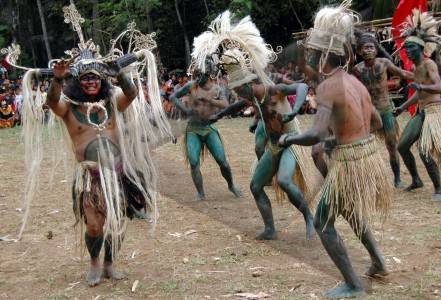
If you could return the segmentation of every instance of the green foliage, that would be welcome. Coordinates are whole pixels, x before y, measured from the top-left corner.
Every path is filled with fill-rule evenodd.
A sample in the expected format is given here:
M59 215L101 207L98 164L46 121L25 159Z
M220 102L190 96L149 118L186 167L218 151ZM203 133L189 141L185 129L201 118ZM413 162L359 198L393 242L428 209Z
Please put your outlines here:
M251 12L252 5L252 1L250 0L232 0L229 7L230 11L235 14L238 18L242 18L250 14Z
M0 49L6 47L6 35L8 30L8 26L4 25L0 25Z
M83 31L86 38L93 38L94 42L100 45L103 52L109 48L109 40L124 30L129 22L134 21L142 32L157 32L158 53L164 66L170 69L179 68L185 69L184 29L191 43L194 37L203 32L214 18L228 8L239 18L250 15L260 30L265 40L274 46L279 45L285 46L293 42L291 36L292 32L308 28L312 25L312 18L317 8L321 5L341 2L341 0L206 0L199 1L184 0L75 0L75 5L85 20L83 24ZM41 24L40 18L35 0L17 0L9 2L15 5L6 5L0 16L0 47L5 46L15 38L22 47L26 63L41 67L46 65L46 52L42 37ZM76 47L78 39L71 26L63 22L63 16L62 7L70 2L70 0L55 1L51 0L40 0L42 4L44 17L48 33L51 51L54 57L60 57L64 55L64 50ZM371 2L357 0L353 0L353 8L373 11L378 17L381 11L385 15L389 14L399 0L375 0ZM10 33L12 26L10 15L19 15L17 32ZM180 14L185 28L181 27L177 19L175 1L177 1ZM12 14L12 10L16 10L16 14Z

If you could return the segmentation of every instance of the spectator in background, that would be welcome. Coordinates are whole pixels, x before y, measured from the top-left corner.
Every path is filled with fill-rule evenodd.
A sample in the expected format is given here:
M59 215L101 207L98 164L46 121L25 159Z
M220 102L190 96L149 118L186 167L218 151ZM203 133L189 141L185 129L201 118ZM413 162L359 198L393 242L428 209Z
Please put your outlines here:
M315 90L313 87L309 87L307 97L306 95L306 100L308 104L308 108L307 113L311 114L315 114L317 111L317 106Z

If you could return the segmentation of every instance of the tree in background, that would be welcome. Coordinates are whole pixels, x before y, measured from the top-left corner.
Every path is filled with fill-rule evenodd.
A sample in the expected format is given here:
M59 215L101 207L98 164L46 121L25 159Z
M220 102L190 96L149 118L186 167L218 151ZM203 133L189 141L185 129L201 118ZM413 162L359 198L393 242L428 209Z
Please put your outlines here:
M92 38L104 51L108 50L109 42L115 33L122 31L130 21L135 21L139 29L144 32L157 32L158 54L163 65L171 69L178 68L185 69L188 65L191 46L194 37L200 34L216 16L225 10L230 9L238 19L250 14L266 41L274 46L286 46L293 42L291 33L311 27L312 17L319 6L341 2L341 0L204 0L197 1L182 0L74 0L75 4L85 19L84 29L86 38ZM53 57L62 57L67 48L77 46L76 36L63 21L62 7L69 4L71 0L54 1L50 0L3 0L4 5L0 11L0 45L5 46L15 40L22 46L24 54L22 64L45 67L49 49ZM371 1L353 0L353 8L363 13L364 19L389 17L399 0L375 0Z

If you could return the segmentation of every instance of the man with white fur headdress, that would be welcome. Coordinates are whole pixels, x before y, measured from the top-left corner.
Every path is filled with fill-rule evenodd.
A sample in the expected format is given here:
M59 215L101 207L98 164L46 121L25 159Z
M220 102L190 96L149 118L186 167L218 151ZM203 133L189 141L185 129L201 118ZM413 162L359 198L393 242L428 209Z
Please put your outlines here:
M389 181L384 179L386 168L378 149L376 140L369 131L381 128L382 121L371 101L369 94L365 86L353 76L348 74L345 69L348 63L351 48L350 41L352 34L354 20L358 20L358 16L349 9L351 2L345 1L338 7L325 7L318 11L312 28L306 41L307 64L325 78L317 88L317 100L318 108L313 127L302 134L291 134L282 136L279 142L280 146L296 145L313 145L324 140L327 136L330 128L335 136L335 146L331 153L331 163L319 196L320 201L318 205L314 222L315 227L327 252L344 277L344 283L326 292L325 296L331 298L355 297L364 294L362 283L354 270L343 242L334 226L336 218L341 215L346 219L369 253L372 263L366 274L370 276L382 276L387 275L385 263L368 226L374 212L380 212L384 218L390 206L392 186Z
M438 22L427 12L423 13L414 8L412 17L410 15L404 25L403 31L401 36L405 38L404 47L409 58L414 64L415 82L410 83L409 87L416 90L415 94L407 101L395 110L396 115L398 115L414 103L418 103L418 111L408 123L402 134L398 145L398 149L408 170L412 177L412 183L407 189L408 191L422 187L423 183L417 171L415 159L411 151L412 145L418 141L420 156L432 181L434 188L433 200L441 201L441 191L440 172L436 160L441 161L441 81L438 70L437 64L429 58L435 49L437 45L441 42L441 38L438 34Z
M49 69L28 69L23 81L24 98L23 109L23 130L25 141L25 158L27 173L25 192L26 214L18 239L22 235L31 202L37 192L40 164L46 151L43 150L44 116L43 106L49 106L52 113L48 128L49 132L55 123L60 125L65 140L58 140L55 135L50 134L48 149L51 158L57 165L63 158L67 164L70 160L59 156L64 153L73 153L77 165L72 187L73 207L77 223L85 223L84 241L90 255L90 268L86 278L90 286L98 285L102 277L120 279L125 276L113 269L113 262L123 241L127 217L140 216L143 210L150 209L156 221L156 175L146 142L155 142L151 121L165 135L172 135L161 104L157 79L155 58L151 51L156 45L151 36L137 31L134 23L130 23L127 29L112 41L110 52L105 56L100 55L99 48L90 40L85 42L80 25L84 21L73 4L63 9L66 23L71 23L79 38L78 47L66 52L71 58L52 61ZM44 75L53 77L47 95L46 103L42 99L39 86L35 97L32 88L33 81ZM142 71L147 72L149 103L145 100L139 77ZM15 63L20 53L18 45L8 48L8 61L16 67ZM104 250L104 263L102 268L99 258L102 247ZM119 87L113 86L110 80L115 80ZM129 46L127 51L121 48L123 44Z
M299 131L295 117L305 100L308 87L302 83L290 84L274 84L265 72L266 65L277 58L276 54L270 46L264 42L259 31L248 16L244 18L235 24L231 24L230 12L226 11L212 22L208 31L196 38L193 56L196 65L202 69L206 67L205 58L209 57L215 63L228 75L228 87L236 92L243 100L232 105L212 117L213 121L232 113L248 105L252 104L265 124L265 132L269 140L268 146L255 168L251 182L250 187L258 208L262 216L265 227L263 232L258 235L257 239L268 240L277 238L270 201L263 187L276 176L274 182L278 199L286 194L289 200L303 215L306 225L306 238L310 240L314 233L313 218L305 198L309 200L319 175L311 173L315 170L311 158L303 147L296 147L285 149L278 146L277 141L283 133ZM293 109L285 96L298 93L297 101Z

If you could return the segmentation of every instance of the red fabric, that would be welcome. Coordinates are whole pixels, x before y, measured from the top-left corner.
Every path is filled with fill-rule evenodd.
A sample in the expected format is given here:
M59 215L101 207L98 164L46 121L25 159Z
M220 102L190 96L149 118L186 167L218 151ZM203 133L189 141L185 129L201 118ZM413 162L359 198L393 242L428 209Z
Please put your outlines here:
M4 67L8 70L12 67L10 65L6 60L6 59L5 57L2 61L1 59L0 65Z
M392 34L394 38L400 37L400 32L401 24L405 21L406 17L412 14L412 9L417 8L424 12L427 11L427 0L401 0L396 9L393 16L392 21ZM413 63L409 60L403 48L399 53L402 60L404 69L410 71L412 67ZM395 41L397 49L398 49L402 46L404 41L401 39L396 39ZM409 113L413 116L416 111L416 104L409 107ZM413 94L415 90L409 90L408 98L410 98Z
M288 95L287 97L288 101L292 107L293 107L296 101L296 95Z

